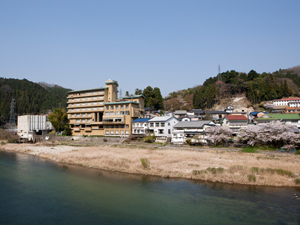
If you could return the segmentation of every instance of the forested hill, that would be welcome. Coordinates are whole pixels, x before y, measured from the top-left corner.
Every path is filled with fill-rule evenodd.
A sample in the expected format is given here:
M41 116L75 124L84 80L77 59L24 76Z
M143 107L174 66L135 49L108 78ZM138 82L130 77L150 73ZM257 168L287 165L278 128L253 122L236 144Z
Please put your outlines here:
M16 115L35 114L46 113L54 108L59 107L66 108L67 94L71 89L66 89L62 87L55 85L48 86L46 85L42 85L23 79L24 80L12 79L0 78L0 97L1 101L0 106L0 126L2 126L8 122L10 114L10 105L13 96L16 102L15 107L15 111Z
M234 70L224 72L220 74L220 77L217 76L208 78L203 84L195 87L171 93L169 95L164 102L166 111L171 108L171 101L173 110L178 109L185 109L194 108L209 109L220 102L221 99L234 97L240 95L246 96L250 103L254 105L262 101L266 101L278 98L294 96L300 97L299 93L300 81L300 66L287 69L284 70L280 69L272 73L264 73L260 74L253 70L248 73L241 73ZM183 104L177 104L178 108L174 108L174 104L178 99L185 100Z

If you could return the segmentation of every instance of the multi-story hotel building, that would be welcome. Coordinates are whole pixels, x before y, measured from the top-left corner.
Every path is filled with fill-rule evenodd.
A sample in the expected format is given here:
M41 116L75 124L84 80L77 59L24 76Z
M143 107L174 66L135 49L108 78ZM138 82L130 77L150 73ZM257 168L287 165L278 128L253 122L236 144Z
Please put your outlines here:
M112 136L127 135L131 134L132 128L132 121L136 119L144 116L144 95L132 96L126 96L120 99L117 98L117 92L118 85L117 81L111 80L105 81L105 87L91 89L72 91L69 92L68 99L68 117L72 131L72 135L101 135Z

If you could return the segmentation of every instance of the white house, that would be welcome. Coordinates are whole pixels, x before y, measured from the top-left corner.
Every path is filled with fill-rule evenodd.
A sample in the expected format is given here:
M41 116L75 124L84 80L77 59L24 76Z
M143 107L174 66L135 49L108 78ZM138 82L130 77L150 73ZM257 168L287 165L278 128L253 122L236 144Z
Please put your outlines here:
M294 103L300 103L300 98L290 98L286 99L277 99L273 100L273 104L277 106L284 105L286 105ZM296 107L294 106L289 106L292 107Z
M156 117L149 120L148 123L148 128L147 133L156 135L155 136L157 141L167 141L168 136L169 137L171 138L172 134L171 133L173 126L179 122L175 117L171 116L159 116L161 117Z
M241 115L226 115L222 121L222 126L226 126L230 128L233 132L236 135L241 128L246 128L248 123L248 119L245 116Z
M216 124L209 120L205 121L183 121L178 123L173 127L172 134L172 141L170 141L174 144L185 144L187 139L191 139L192 144L193 143L207 143L205 132L207 128L212 126L216 126ZM194 137L196 136L197 138Z
M149 124L148 125L148 121L152 118L141 118L134 120L132 123L132 134L135 135L145 135Z

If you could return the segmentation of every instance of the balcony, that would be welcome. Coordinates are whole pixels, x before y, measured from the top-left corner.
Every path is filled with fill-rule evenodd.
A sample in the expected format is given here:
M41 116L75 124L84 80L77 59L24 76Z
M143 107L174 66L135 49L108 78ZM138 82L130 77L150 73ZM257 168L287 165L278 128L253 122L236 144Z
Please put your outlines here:
M125 124L125 119L123 115L118 115L120 116L103 116L103 120L102 123L105 124Z

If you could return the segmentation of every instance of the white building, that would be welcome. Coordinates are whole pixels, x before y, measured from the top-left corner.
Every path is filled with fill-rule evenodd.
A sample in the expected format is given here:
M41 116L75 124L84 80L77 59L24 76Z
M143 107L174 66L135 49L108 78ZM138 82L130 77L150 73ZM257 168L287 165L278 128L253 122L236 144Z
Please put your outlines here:
M277 106L286 105L287 105L294 103L300 103L300 98L290 98L286 99L277 99L273 100L273 104ZM296 107L296 105L292 106L290 105L290 107Z
M141 118L134 120L132 123L132 134L135 135L142 135L146 134L147 128L148 130L148 124L149 126L148 121L152 118Z
M216 126L216 124L211 121L207 120L208 121L182 121L178 123L173 127L172 134L172 138L171 142L174 144L185 144L187 139L191 139L192 144L193 143L207 143L205 132L207 128L212 126Z
M34 141L35 134L36 135L41 135L46 133L49 131L53 130L53 126L52 126L51 122L47 121L47 116L45 115L40 116L38 115L26 115L24 116L18 116L18 130L17 134L19 135L21 139L25 139L29 141Z
M148 123L149 125L147 133L156 135L155 136L157 141L167 141L167 138L172 136L171 131L172 133L173 126L179 122L175 117L171 116L162 116L160 117L156 117L149 120Z

